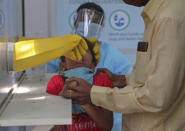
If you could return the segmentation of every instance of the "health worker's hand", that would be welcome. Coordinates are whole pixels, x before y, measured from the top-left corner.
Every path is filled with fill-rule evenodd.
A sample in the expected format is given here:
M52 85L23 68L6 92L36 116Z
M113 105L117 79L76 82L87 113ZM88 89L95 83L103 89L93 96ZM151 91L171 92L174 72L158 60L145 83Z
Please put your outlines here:
M74 104L83 105L87 104L91 104L90 93L90 91L92 87L92 85L84 80L79 78L72 77L72 78L67 79L64 85L65 89L63 89L63 91L59 94L62 96L69 99L72 99L73 103Z
M81 60L83 55L84 56L85 56L88 49L88 47L85 41L85 39L84 41L82 37L81 39L77 46L70 51L65 54L64 56L65 56L73 60Z
M88 49L87 43L86 42L83 37L82 37L78 35L73 35L74 38L77 37L81 40L80 41L75 48L65 54L65 56L73 60L81 60L83 55L84 56L85 56ZM93 43L93 51L95 55L96 61L96 63L98 63L100 58L100 54L98 40L95 38L86 38L92 45Z

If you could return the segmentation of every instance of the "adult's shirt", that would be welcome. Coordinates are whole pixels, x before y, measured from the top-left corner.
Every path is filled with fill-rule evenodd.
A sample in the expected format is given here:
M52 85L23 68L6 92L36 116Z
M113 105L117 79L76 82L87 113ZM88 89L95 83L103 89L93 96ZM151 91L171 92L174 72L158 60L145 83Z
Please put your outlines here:
M131 75L127 77L127 85L124 89L120 90L116 88L111 89L101 88L97 86L93 86L91 90L91 99L93 103L110 110L123 113L123 118L122 122L123 126L123 130L134 131L181 131L185 130L185 112L184 108L185 102L185 12L185 0L150 0L144 8L142 14L141 14L144 20L145 28L143 39L138 45L138 49L135 66Z
M100 61L96 67L95 69L95 73L98 68L106 68L108 69L115 74L121 75L130 74L132 69L131 65L126 57L126 56L122 55L124 54L118 50L114 45L106 43L107 42L100 42L100 50L101 54ZM122 117L121 113L119 113L113 112L114 122L113 127L111 131L121 131L122 123Z

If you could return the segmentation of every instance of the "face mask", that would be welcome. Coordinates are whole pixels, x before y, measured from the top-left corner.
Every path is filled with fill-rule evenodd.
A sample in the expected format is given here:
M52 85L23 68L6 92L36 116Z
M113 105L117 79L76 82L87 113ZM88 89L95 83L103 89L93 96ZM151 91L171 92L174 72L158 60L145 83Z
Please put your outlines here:
M69 78L73 77L80 78L92 84L93 82L93 71L91 69L84 67L79 67L77 68L76 68L64 71L62 74L63 76ZM72 104L72 113L76 113L85 112L81 107L75 104Z
M93 71L91 69L84 67L77 67L79 68L75 68L67 70L62 73L62 75L68 78L75 77L80 78L92 84L93 80Z
M91 23L87 24L83 22L80 22L79 21L78 26L76 30L76 34L90 38L100 38L101 30L102 26L101 28L101 25L95 23Z

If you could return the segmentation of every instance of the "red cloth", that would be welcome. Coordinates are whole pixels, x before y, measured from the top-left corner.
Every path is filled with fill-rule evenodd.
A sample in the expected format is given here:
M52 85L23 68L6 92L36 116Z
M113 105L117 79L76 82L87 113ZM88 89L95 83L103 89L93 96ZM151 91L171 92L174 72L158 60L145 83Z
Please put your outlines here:
M55 95L59 95L59 94L61 91L63 87L63 83L62 76L60 75L56 75L52 77L48 83L47 88L47 93L50 94ZM112 83L108 77L105 73L100 73L102 74L94 75L93 78L93 84L99 86L111 87L112 89Z
M95 122L91 119L90 119L86 113L80 113L78 114L73 114L73 124L71 125L67 125L67 131L102 131L101 129L96 126ZM63 86L63 82L62 77L61 75L56 75L52 77L48 83L47 88L47 93L54 95L59 95L59 94L62 90ZM112 83L108 77L105 73L101 73L93 76L93 84L99 86L109 87L112 88ZM61 131L64 131L61 129L64 129L64 126L59 126ZM59 129L55 130L58 131L58 130Z

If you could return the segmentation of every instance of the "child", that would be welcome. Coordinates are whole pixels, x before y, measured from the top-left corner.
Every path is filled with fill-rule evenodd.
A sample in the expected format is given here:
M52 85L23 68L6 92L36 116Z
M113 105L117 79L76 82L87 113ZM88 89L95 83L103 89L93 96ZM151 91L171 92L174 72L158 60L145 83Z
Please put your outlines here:
M61 75L56 75L51 78L47 86L47 93L54 95L59 95L61 91L65 88L64 86L66 77L67 78L74 77L81 78L91 83L92 84L99 86L103 86L112 88L112 83L106 74L103 73L95 75L93 71L97 63L96 61L97 61L95 57L94 56L93 48L92 44L88 43L87 42L89 49L85 57L84 55L81 61L74 61L66 57L62 56L61 59L61 65L60 63L61 71ZM56 126L51 130L54 131L103 131L103 130L107 131L111 130L113 123L113 117L112 112L107 110L100 107L96 107L96 106L91 104L78 106L80 105L73 104L72 107L72 111L73 121L72 125L66 125Z

